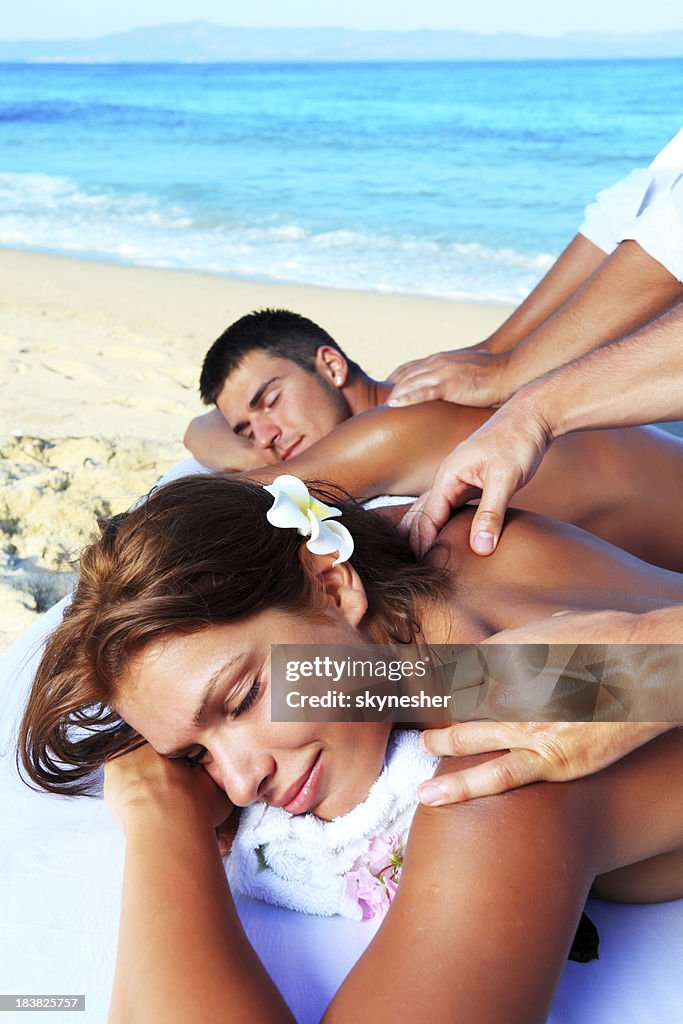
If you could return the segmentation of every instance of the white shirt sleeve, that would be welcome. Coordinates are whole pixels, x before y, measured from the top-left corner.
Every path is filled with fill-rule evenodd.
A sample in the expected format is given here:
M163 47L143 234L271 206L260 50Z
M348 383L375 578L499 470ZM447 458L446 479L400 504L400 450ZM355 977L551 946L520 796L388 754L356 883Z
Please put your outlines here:
M598 193L596 201L587 207L579 231L607 254L611 253L621 240L632 239L679 278L683 259L681 252L683 229L681 178L683 174L683 128L656 157L648 167L636 169L611 187Z
M648 168L639 168L634 170L611 187L601 191L597 195L595 201L586 207L583 221L578 231L607 254L613 252L620 240L619 235L622 224L629 222L637 216L643 204L652 181L652 175Z
M656 260L678 280L683 282L683 172L660 172L660 186L654 199L647 203L637 216L621 225L618 241L633 240L647 253Z

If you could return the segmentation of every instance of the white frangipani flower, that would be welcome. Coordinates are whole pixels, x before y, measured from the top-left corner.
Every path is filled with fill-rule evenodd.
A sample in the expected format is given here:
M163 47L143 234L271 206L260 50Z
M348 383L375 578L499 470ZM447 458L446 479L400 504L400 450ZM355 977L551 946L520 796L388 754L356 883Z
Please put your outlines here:
M293 475L283 474L264 487L275 499L266 516L271 525L280 528L295 528L301 536L311 537L305 544L311 552L322 555L339 552L333 564L336 565L349 559L354 549L353 539L347 528L340 523L326 521L342 515L341 510L327 505L310 495L307 487L303 481Z

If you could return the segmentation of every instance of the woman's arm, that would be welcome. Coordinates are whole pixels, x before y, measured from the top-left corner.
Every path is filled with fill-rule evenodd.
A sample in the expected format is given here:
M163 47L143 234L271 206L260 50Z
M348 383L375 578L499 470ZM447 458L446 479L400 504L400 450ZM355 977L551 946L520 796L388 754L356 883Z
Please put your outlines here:
M116 971L109 1020L111 1024L147 1024L151 1021L179 1024L198 1021L207 1024L270 1022L280 1024L294 1019L245 936L231 898L217 844L215 828L230 811L228 800L202 769L193 769L181 761L168 761L146 746L108 763L105 769L105 795L108 805L126 833L126 852Z
M576 822L575 799L569 784L555 787L548 784L454 807L417 811L411 830L399 890L382 927L335 997L324 1019L327 1024L397 1020L485 1022L489 1024L542 1024L546 1019L593 876L592 856L588 841L590 821L575 836L569 822Z
M683 744L665 736L604 773L576 783L544 784L451 808L419 809L412 829L399 893L381 929L331 1004L326 1021L435 1020L459 1019L532 1024L545 1019L593 876L683 846L680 776L683 765ZM119 953L110 1021L286 1021L292 1018L243 934L228 894L212 828L226 811L225 799L205 773L163 759L145 748L107 766L107 799L126 830L128 842ZM187 783L205 788L200 802Z
M410 835L400 887L383 926L332 1002L326 1022L369 1022L381 1019L485 1021L489 1024L544 1023L589 889L596 875L683 847L681 776L683 769L683 736L670 732L600 774L571 783L544 783L449 808L418 809Z

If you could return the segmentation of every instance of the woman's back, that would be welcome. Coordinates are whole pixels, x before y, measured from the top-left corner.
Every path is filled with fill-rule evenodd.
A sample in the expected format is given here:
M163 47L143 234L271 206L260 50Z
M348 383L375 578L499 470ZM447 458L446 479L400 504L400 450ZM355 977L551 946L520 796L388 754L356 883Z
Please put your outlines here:
M469 546L469 531L474 509L466 508L454 516L441 533L432 558L446 565L453 577L453 597L451 603L454 627L450 642L475 642L503 629L521 626L559 611L572 610L585 611L609 609L638 613L683 603L683 576L648 564L577 528L529 512L511 511L496 553L485 559L473 554Z

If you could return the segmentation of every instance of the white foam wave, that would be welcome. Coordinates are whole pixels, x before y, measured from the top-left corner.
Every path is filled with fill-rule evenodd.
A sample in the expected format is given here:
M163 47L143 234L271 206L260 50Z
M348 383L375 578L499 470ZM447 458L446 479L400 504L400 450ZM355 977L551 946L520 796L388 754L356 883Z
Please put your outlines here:
M136 264L201 270L244 277L393 292L403 292L496 302L515 302L525 295L550 265L554 257L546 253L523 253L508 247L495 248L471 241L441 241L413 236L345 229L318 231L290 220L254 216L249 221L193 213L179 203L164 203L160 198L141 191L125 194L98 188L85 188L69 178L37 174L0 173L0 244L112 259Z

